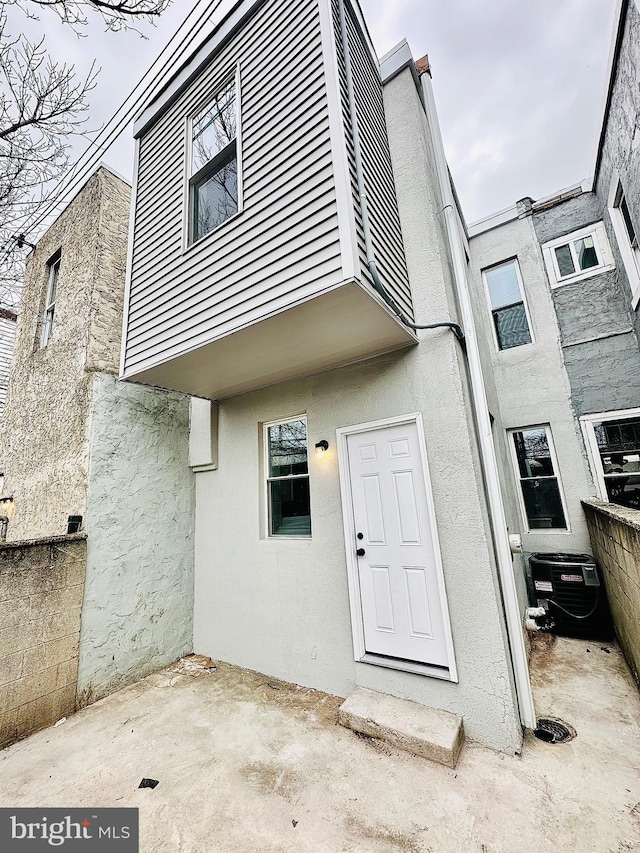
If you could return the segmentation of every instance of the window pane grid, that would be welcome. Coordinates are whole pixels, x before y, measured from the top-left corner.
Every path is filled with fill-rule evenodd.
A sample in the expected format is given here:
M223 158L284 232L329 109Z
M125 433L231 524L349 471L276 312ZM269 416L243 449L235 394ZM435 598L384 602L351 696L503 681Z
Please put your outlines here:
M215 95L210 103L193 118L191 126L191 143L189 193L189 242L196 242L238 212L239 205L237 131L238 125L236 84L234 80L229 82Z
M498 349L503 350L527 344L532 342L531 334L519 277L516 260L511 260L482 271L486 282Z
M311 533L310 498L308 466L307 435L307 427L305 418L299 418L266 426L268 523L269 536L309 537Z
M602 467L604 483L609 501L632 509L640 509L640 417L597 422L592 424Z
M565 514L558 480L553 461L548 433L545 426L511 432L521 494L529 530L548 529L567 529Z

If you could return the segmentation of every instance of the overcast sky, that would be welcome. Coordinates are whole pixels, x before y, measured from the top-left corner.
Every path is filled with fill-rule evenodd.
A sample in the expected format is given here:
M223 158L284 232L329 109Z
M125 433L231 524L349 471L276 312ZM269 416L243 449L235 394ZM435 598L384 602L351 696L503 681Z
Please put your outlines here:
M446 152L468 223L509 205L526 195L539 198L585 178L592 170L595 141L600 121L615 0L381 0L360 0L379 56L407 36L415 59L428 52L431 61L435 93ZM107 34L96 19L81 39L57 22L52 13L40 12L40 26L45 28L50 52L57 59L75 63L79 71L86 71L94 58L102 70L91 98L91 123L94 128L106 122L132 89L197 0L176 0L155 28L143 27L148 39L143 41L134 33ZM130 179L131 145L128 132L126 138L105 155L104 160Z

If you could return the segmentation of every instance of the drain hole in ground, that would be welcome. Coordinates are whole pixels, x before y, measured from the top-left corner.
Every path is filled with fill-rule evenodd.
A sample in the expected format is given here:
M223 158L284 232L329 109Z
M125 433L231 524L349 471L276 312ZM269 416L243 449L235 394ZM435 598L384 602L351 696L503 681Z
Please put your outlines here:
M555 744L569 741L576 737L576 730L570 725L559 719L549 718L539 718L533 733L535 737L547 743Z

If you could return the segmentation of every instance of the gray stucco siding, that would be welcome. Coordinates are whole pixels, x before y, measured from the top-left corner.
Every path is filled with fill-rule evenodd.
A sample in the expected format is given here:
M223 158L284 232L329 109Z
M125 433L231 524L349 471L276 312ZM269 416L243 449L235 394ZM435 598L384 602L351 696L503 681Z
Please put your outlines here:
M194 481L188 465L188 397L121 382L110 376L95 374L91 391L91 427L87 497L87 566L80 643L78 689L81 705L91 702L192 651Z
M569 345L590 339L629 331L631 326L628 308L628 301L619 289L616 269L553 289L552 294L563 346Z
M640 233L640 147L639 143L640 125L640 14L634 0L623 0L626 4L626 15L619 56L616 65L610 104L607 116L595 189L603 210L605 222L619 272L619 285L629 302L629 310L636 334L640 337L640 315L637 308L633 310L631 304L631 290L607 210L610 190L615 169L619 177L636 231Z
M636 336L631 332L564 348L565 365L571 385L573 407L578 416L586 414L636 407L640 399L640 374Z
M533 228L538 239L541 244L568 234L602 220L602 207L598 198L592 193L583 193L545 210L535 211L532 217Z
M308 0L293 7L279 0L269 0L146 134L140 141L140 159L125 370L141 368L223 335L342 281L342 270L320 18L316 0ZM241 62L241 99L243 211L183 253L182 241L183 171L186 120L236 67Z

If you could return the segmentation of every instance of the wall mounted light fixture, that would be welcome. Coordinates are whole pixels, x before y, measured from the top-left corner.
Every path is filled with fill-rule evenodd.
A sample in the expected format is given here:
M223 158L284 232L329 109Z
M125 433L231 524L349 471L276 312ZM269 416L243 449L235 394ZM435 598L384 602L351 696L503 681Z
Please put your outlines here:
M325 440L321 440L315 444L316 457L323 458L329 446L328 442Z

